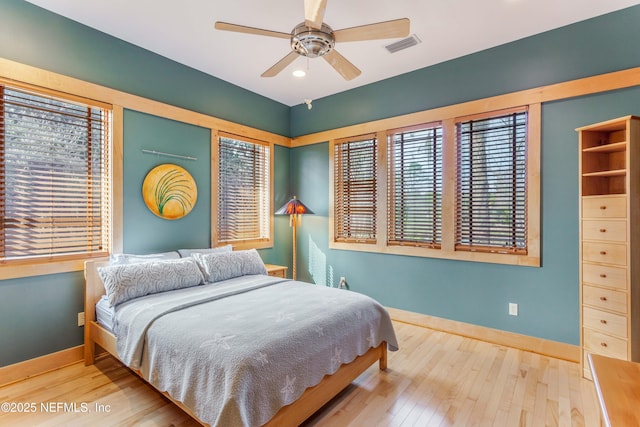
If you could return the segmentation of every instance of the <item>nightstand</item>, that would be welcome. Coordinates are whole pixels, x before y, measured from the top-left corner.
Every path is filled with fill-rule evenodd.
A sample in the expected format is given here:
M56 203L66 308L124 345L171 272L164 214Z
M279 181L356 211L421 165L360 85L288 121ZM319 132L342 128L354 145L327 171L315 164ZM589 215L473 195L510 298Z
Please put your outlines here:
M277 277L286 278L286 272L288 268L289 267L270 264L265 264L266 269L269 276Z

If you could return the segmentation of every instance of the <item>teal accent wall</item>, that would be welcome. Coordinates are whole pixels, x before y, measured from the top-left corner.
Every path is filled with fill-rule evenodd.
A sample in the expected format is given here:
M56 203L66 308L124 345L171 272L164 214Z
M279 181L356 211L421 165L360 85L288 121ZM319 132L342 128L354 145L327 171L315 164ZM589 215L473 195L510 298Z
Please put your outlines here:
M578 200L578 160L576 127L631 114L640 114L640 89L634 88L544 104L542 110L542 152L541 187L542 267L536 268L328 249L328 172L329 156L327 143L292 149L291 160L294 192L319 215L306 218L300 233L298 275L300 279L334 287L343 275L352 289L372 296L387 306L572 344L579 344ZM312 111L303 106L292 107L291 135L300 135L452 104L636 66L640 66L640 48L629 40L640 40L640 6L617 12L345 92L314 101ZM508 302L519 303L519 317L508 316Z
M83 310L84 281L82 272L75 272L8 280L0 280L0 366L3 366L83 344L83 328L77 327L77 313Z
M52 13L21 0L1 0L0 5L0 57L41 68L249 126L284 135L289 133L289 108L282 104L205 74ZM124 249L133 252L154 252L187 247L209 247L210 231L210 130L126 109L124 129ZM83 311L83 274L79 272L0 281L0 367L83 344L83 328L77 326L77 313ZM141 185L145 175L154 165L170 161L188 169L196 180L199 190L199 199L193 211L182 220L168 221L154 216L144 205L141 195ZM289 162L288 148L277 147L275 151L276 175L274 189L282 201L289 192L288 168ZM288 223L277 219L275 228L276 242L285 246L284 251L270 250L263 251L266 261L286 264L291 253ZM197 157L196 162L157 157L139 152L141 147Z
M211 228L210 224L211 208L211 176L210 172L211 154L211 134L209 129L125 109L124 127L123 228L123 249L125 253L146 253L175 250L182 248L202 248L210 246ZM174 220L169 220L158 217L148 209L142 197L142 184L148 172L155 167L167 163L175 164L182 167L190 173L196 182L198 193L197 201L192 211L185 217ZM193 157L198 160L181 159L143 153L143 149Z
M327 143L291 149L291 163L296 166L293 174L297 195L318 215L306 216L299 231L298 252L298 279L336 287L340 277L345 276L351 289L370 295L386 306L572 344L579 345L578 196L578 156L576 127L630 114L640 115L640 87L545 104L542 111L542 168L541 173L542 213L542 266L538 268L380 254L328 249L329 148ZM519 303L519 317L508 316L508 302Z
M178 63L33 5L22 0L1 0L0 5L0 57L30 65L166 103L287 136L289 132L289 108L285 105Z
M631 8L315 101L312 111L303 106L288 107L19 0L0 1L0 57L16 61L279 134L293 136L344 126L640 65L640 25L640 5ZM298 238L298 278L335 287L340 276L346 276L351 289L369 294L389 306L564 342L578 344L577 173L577 126L629 114L640 114L640 89L635 88L545 104L542 113L542 268L533 268L333 250L328 250L328 143L291 149L275 147L274 196L276 209L295 194L317 213L304 217ZM205 159L210 156L207 129L127 110L124 127L124 248L130 252L149 252L175 249L171 241L186 246L207 245L210 232L210 171ZM82 344L82 328L76 327L76 313L83 310L83 280L81 272L0 281L0 367ZM140 195L142 178L155 164L174 161L141 154L140 147L196 156L199 161L181 164L196 177L200 191L198 206L189 216L177 221L160 220L147 210ZM287 217L274 218L274 248L259 251L266 262L292 266L291 232ZM507 302L520 303L520 317L507 316Z
M274 215L274 248L263 249L259 251L265 263L288 266L290 275L292 259L292 232L289 226L289 220L288 216ZM290 151L287 147L275 146L274 153L274 211L278 209L282 206L294 195L291 191L291 185L293 180L291 176Z
M640 44L635 42L640 39L640 6L635 6L483 51L327 97L315 100L311 111L302 103L291 108L291 137L296 136L463 102L638 66L640 62Z

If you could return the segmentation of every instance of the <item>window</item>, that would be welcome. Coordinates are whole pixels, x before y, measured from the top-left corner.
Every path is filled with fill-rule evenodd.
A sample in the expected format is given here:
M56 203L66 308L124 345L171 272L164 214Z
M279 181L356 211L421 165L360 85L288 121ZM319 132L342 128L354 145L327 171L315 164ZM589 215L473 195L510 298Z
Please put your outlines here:
M0 258L4 263L22 260L47 261L108 254L111 239L110 232L110 111L106 106L64 99L30 90L0 85Z
M245 244L255 247L262 243L271 242L271 215L272 211L271 194L271 149L268 143L237 137L232 135L220 134L218 141L218 157L217 220L215 225L217 232L217 243L231 243L239 247Z
M377 193L377 177L376 168L378 145L376 137L370 135L355 139L340 141L334 145L335 184L334 203L335 208L334 229L334 237L336 241L347 242L376 243Z
M498 116L491 116L457 123L457 150L458 154L457 169L456 250L468 250L490 252L506 252L526 254L526 158L527 136L527 111L520 111Z
M333 189L330 194L329 247L335 249L530 266L540 266L540 142L541 104L535 103L524 106L474 114L475 103L466 107L443 108L441 119L431 112L427 117L433 122L422 124L412 124L393 119L373 123L402 123L395 129L376 130L371 126L359 126L375 133L359 137L330 140L330 181Z
M439 248L441 243L442 223L442 148L443 136L442 127L439 123L431 126L421 126L396 130L390 134L388 144L388 205L387 209L388 223L388 245L409 245Z

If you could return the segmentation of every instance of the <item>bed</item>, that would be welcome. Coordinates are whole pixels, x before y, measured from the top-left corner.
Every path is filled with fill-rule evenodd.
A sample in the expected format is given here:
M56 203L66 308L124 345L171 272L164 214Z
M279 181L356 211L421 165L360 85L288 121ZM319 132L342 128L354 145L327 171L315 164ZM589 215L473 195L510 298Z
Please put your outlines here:
M255 273L213 278L204 270L205 284L136 296L113 305L117 308L111 314L105 301L105 286L111 288L111 279L104 272L112 268L107 260L87 262L85 266L85 364L93 364L100 347L114 356L203 425L230 426L297 426L319 409L377 361L381 370L387 369L387 349L397 350L397 342L388 313L374 300L354 292L323 287ZM96 310L102 314L99 322L96 317Z

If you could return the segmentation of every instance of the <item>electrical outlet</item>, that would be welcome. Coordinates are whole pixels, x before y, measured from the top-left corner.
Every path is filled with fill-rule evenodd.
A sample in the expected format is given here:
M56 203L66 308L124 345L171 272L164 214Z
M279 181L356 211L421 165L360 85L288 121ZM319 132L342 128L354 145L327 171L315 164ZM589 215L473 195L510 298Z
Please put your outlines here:
M518 316L518 304L516 303L509 303L509 315L514 316Z
M85 313L83 312L79 312L77 315L77 322L79 327L82 326L84 326L85 322Z

